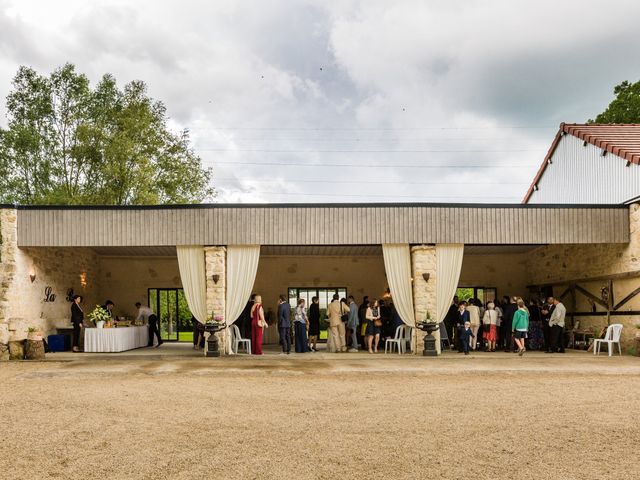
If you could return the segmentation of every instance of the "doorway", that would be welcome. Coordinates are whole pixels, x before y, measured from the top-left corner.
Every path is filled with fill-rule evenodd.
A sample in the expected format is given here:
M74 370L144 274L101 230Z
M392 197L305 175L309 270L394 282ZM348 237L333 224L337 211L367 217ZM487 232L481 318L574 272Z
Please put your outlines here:
M149 307L158 315L160 334L163 341L170 341L193 342L193 329L191 321L191 314L182 288L148 288Z
M307 310L312 302L312 298L317 296L319 298L320 320L320 340L327 340L327 333L328 323L326 319L326 309L331 302L334 294L338 294L340 299L347 298L347 288L343 287L324 287L320 288L314 287L288 287L289 304L294 308L297 304L297 300L300 298L304 299Z
M474 298L479 300L484 306L489 302L495 302L497 298L497 289L494 287L458 287L456 291L456 295L460 301L467 301Z

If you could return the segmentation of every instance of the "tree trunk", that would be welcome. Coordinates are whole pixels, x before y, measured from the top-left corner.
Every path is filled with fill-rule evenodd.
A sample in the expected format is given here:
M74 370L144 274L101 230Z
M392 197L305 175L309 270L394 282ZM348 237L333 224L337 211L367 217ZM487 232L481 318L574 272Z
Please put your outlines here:
M10 359L9 346L5 344L0 344L0 362L3 361L7 361Z
M10 341L9 344L10 360L24 360L24 341Z
M44 342L41 340L37 341L33 340L27 340L26 344L25 355L26 360L45 360L45 353Z

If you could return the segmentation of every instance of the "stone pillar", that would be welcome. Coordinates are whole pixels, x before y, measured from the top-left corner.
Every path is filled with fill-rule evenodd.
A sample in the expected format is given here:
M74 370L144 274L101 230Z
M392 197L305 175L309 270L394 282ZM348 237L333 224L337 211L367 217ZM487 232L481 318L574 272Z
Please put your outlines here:
M226 247L222 246L205 247L205 252L207 304L207 310L209 314L224 316L226 303ZM228 332L228 328L217 333L219 341L221 355L229 353L227 344ZM218 280L216 284L213 279L213 275L218 275ZM225 319L225 321L232 321L236 319Z
M411 252L414 304L414 309L416 322L424 321L428 311L432 319L436 320L436 287L437 277L436 266L437 266L435 246L421 245L412 247ZM424 345L423 339L424 333L420 330L416 329L416 354L421 355ZM436 347L439 354L440 352L440 336L439 331L433 334L436 339ZM425 281L423 276L424 272L429 274L429 280Z
M7 323L9 318L9 301L8 299L9 291L14 281L16 270L17 240L17 209L0 209L0 323Z

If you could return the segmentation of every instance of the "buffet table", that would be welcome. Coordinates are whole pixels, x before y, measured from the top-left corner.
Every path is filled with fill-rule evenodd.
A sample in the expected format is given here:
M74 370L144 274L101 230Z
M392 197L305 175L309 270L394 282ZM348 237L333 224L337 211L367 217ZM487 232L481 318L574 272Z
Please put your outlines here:
M149 337L149 326L129 326L131 327L107 328L86 328L84 332L84 352L121 352L147 346Z

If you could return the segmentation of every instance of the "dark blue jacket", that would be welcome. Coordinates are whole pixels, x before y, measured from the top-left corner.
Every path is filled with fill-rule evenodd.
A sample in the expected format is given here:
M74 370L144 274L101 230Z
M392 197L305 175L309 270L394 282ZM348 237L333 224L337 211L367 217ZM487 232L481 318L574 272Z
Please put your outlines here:
M464 326L465 322L470 321L470 316L469 312L465 309L464 312L457 311L457 316L456 325L458 329L462 329Z
M460 338L463 340L469 341L470 338L474 337L473 333L472 333L471 329L462 328L460 331Z
M289 303L285 302L278 306L278 328L291 328L291 323L290 318L291 308Z

